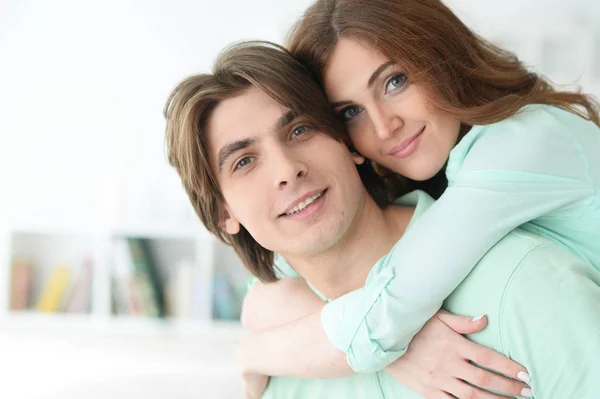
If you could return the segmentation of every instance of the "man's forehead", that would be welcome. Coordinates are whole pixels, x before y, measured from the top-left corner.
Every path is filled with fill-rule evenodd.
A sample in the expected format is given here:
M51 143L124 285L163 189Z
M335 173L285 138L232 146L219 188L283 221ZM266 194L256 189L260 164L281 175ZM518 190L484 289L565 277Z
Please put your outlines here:
M235 153L253 144L259 143L267 136L276 134L295 119L296 115L286 107L280 104L263 91L254 87L237 96L220 102L214 110L207 124L210 159L211 166L218 172L232 158Z
M220 142L225 141L247 138L251 136L254 137L271 132L266 131L283 115L289 111L286 107L280 104L258 88L252 87L239 95L222 101L218 104L213 112L208 124L208 129L212 139Z

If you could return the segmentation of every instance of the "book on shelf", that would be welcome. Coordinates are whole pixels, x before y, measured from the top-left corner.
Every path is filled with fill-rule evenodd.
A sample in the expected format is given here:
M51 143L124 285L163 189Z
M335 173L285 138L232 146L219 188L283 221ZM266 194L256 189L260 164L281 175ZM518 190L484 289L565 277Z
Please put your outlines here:
M83 266L81 272L75 275L68 265L59 265L54 267L47 281L41 283L41 292L38 298L33 298L33 287L37 285L36 278L36 268L32 261L16 261L12 263L11 274L11 284L10 311L23 311L33 308L37 311L47 313L58 312L79 313L88 312L90 307L92 268L92 261L87 261Z
M137 295L133 281L133 261L128 246L124 240L120 239L114 243L113 259L112 290L112 296L115 313L127 315L134 315L141 314L142 310L140 304L140 300Z
M61 309L69 313L86 313L90 311L91 289L93 274L93 264L91 260L87 260L83 265L82 269L72 285L68 295L65 296L64 307Z
M27 260L22 260L13 262L11 269L11 286L10 309L16 311L28 309L30 305L32 292L34 268L32 262Z
M150 250L150 242L148 239L129 237L126 239L129 247L134 268L134 283L138 291L144 307L144 311L147 316L156 317L165 317L165 309L164 296L162 284L157 267Z
M54 312L58 311L71 279L71 270L66 265L60 265L55 267L51 274L51 275L44 287L36 307L39 312Z
M163 283L159 275L157 265L151 253L149 240L142 238L126 237L116 239L113 263L113 286L112 295L115 312L119 314L136 315L142 315L152 317L165 317L166 311Z
M152 316L162 315L166 318L180 320L206 320L212 318L227 320L239 319L241 307L241 298L227 274L223 272L213 276L207 275L200 265L195 261L193 251L185 253L171 254L171 258L165 260L168 264L158 265L150 250L153 240L124 237L115 240L112 278L112 297L114 314ZM161 277L158 266L162 270L168 270L167 275Z

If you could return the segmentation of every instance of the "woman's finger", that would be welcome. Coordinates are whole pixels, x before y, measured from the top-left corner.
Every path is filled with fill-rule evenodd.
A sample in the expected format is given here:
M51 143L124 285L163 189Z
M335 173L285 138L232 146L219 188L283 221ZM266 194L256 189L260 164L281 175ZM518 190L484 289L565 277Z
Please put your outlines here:
M525 368L518 363L491 349L472 342L465 339L464 344L464 351L460 351L465 354L466 359L478 365L490 370L521 381L527 383L529 383L531 379Z
M499 392L503 395L507 395L523 397L532 397L531 388L524 383L492 372L481 368L467 362L464 362L462 365L455 368L455 376L471 384L483 389ZM497 397L502 397L504 396L497 395Z
M447 393L442 391L439 391L437 392L431 396L426 396L427 399L453 399L455 398L451 395Z
M454 397L448 393L439 389L427 388L428 389L420 390L413 390L416 392L421 396L426 399L454 399Z
M456 332L460 334L473 334L478 332L484 329L487 323L487 319L485 316L471 317L455 315L444 310L440 310L435 316L439 319L449 327Z
M449 384L446 391L458 399L497 399L501 398L506 399L506 397L488 392L485 391L477 387L470 385L464 381L457 379L453 379Z

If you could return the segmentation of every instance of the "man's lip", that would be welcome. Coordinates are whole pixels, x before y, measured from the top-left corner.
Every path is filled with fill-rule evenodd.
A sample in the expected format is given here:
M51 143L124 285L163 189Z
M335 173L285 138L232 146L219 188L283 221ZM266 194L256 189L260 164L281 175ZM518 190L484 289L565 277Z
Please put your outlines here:
M307 198L311 197L316 194L323 193L326 191L326 187L325 189L320 189L311 191L296 199L292 202L286 207L284 208L285 210L279 214L279 216L283 216L288 212L290 211L297 205L302 201L306 200Z
M396 153L400 152L409 146L418 136L422 134L425 129L425 125L420 131L408 138L404 140L399 144L393 147L388 153L388 155L394 156Z

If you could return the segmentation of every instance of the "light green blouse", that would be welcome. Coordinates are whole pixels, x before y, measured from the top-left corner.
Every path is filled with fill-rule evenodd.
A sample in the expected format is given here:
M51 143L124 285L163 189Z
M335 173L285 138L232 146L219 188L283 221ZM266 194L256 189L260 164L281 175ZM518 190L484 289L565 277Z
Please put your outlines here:
M509 232L519 226L524 230L558 241L581 259L600 269L600 129L595 124L562 109L541 105L529 105L512 117L491 125L474 127L451 152L447 168L449 187L439 200L430 206L417 225L410 229L377 266L377 273L368 279L364 288L350 293L327 304L322 311L322 324L331 342L346 354L350 366L357 372L374 372L382 369L404 353L410 341L490 248ZM285 259L277 258L277 267L286 268Z
M488 326L481 332L467 338L500 352L525 366L532 377L531 385L535 399L561 399L565 398L594 399L600 398L600 286L600 273L566 249L552 240L517 228L499 241L479 262L473 270L444 303L444 308L453 313L472 316L485 314L488 318ZM401 385L383 370L343 378L314 380L283 377L272 377L263 399L309 398L314 399L360 398L369 399L416 399L420 396ZM419 200L408 231L417 228L427 214L426 209L433 204L432 199L422 192L414 192L400 199L402 204L413 205ZM372 268L366 285L377 285L387 266L383 259ZM381 319L372 331L381 331L386 335L394 325ZM287 276L298 276L284 260L280 260L282 267L281 274ZM351 294L359 297L370 290L366 287ZM369 342L368 337L359 337L353 347L359 342ZM353 319L355 314L343 313L342 318ZM385 301L387 297L381 296L375 301ZM345 313L353 310L343 307Z

